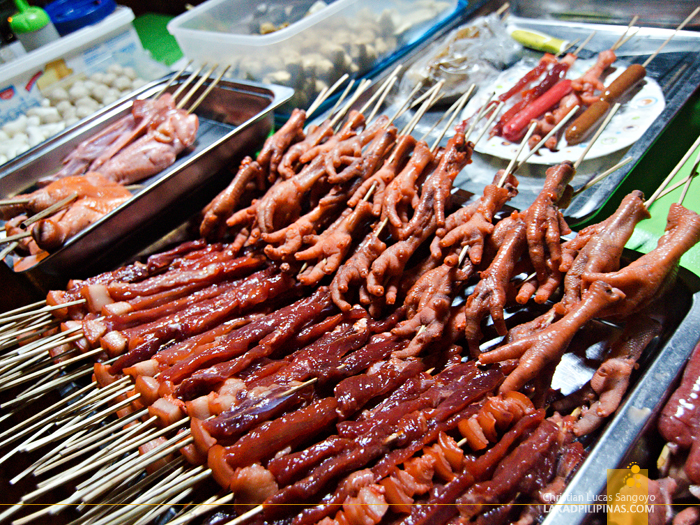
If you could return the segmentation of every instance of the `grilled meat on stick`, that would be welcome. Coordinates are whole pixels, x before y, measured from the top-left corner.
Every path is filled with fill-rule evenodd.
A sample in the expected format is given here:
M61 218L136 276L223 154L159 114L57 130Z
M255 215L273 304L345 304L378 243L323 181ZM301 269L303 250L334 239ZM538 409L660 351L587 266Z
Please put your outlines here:
M568 234L570 230L558 208L567 206L573 190L569 185L575 173L572 162L566 161L548 169L543 190L539 194L534 203L525 211L520 214L526 224L526 233L530 260L536 272L536 284L529 281L523 285L517 297L517 302L525 304L534 293L536 302L544 303L556 289L561 280L560 264L562 256L560 242L561 235Z
M439 243L441 247L468 249L470 263L467 268L459 268L459 257L454 253L446 257L442 265L424 274L409 291L404 303L407 307L407 320L393 330L394 334L404 337L414 336L408 347L400 352L399 357L417 355L425 346L441 337L451 314L450 307L456 291L473 273L474 266L480 264L485 240L493 231L493 217L511 197L517 194L517 180L511 175L503 187L498 186L503 173L499 172L491 185L486 186L484 194L475 205L469 206L472 211L471 216L462 224L447 232ZM451 216L446 219L446 225L450 223ZM452 215L461 214L459 210ZM441 255L433 253L433 257Z
M73 193L77 194L78 199L84 198L103 199L128 198L131 194L122 186L95 172L87 172L85 175L66 177L57 180L29 194L16 195L15 199L29 199L29 202L0 207L1 218L6 221L20 214L34 215L67 197Z
M452 182L463 167L471 162L472 144L466 141L463 130L458 127L455 134L448 143L439 164L422 185L420 199L413 215L400 230L404 240L400 240L388 248L374 261L367 279L367 289L372 295L383 296L385 292L385 285L391 277L401 275L407 262L419 246L437 230L445 224L445 209L448 204Z
M104 176L121 184L128 185L142 180L158 173L174 163L178 155L195 142L199 123L197 116L178 109L170 109L149 124L145 134L122 149L97 169Z
M495 363L506 359L520 358L518 366L509 376L501 387L502 391L517 390L534 377L548 363L558 361L578 329L593 317L614 318L624 318L645 308L663 292L663 288L673 279L679 260L683 253L700 240L700 216L674 203L670 210L665 234L660 238L656 248L619 271L610 273L598 272L583 272L581 300L568 309L563 318L540 331L527 334L479 357L481 363ZM557 314L554 307L550 320Z

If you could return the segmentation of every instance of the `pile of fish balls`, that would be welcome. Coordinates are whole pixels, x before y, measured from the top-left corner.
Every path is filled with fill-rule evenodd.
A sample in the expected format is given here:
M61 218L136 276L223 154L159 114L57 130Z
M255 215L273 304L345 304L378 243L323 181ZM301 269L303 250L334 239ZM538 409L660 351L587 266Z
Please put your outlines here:
M0 128L0 165L21 154L82 119L91 115L101 108L110 104L146 84L146 80L139 78L134 68L113 64L104 72L97 72L82 80L77 80L67 87L49 87L44 94L47 98L42 99L40 106L30 108L25 114L12 121L7 123Z

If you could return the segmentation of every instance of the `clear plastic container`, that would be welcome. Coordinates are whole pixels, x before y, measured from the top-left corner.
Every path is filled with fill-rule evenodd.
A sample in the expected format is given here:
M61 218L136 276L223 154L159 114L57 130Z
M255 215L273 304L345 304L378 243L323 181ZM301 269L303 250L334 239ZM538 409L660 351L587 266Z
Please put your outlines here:
M380 2L365 0L338 0L326 6L307 0L288 1L282 0L210 0L172 20L167 28L176 39L186 57L200 63L231 65L230 73L233 77L294 87L296 94L291 105L306 108L320 91L346 73L361 75L403 47L419 40L427 31L448 18L463 1L453 0L391 0ZM266 34L259 34L272 29L278 29Z

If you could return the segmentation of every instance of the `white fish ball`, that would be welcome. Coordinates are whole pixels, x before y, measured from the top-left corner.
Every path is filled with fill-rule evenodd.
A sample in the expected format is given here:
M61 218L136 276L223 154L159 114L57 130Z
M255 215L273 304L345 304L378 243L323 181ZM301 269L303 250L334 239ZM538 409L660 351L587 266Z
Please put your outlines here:
M53 123L57 122L61 120L60 114L57 108L53 107L43 108L42 107L42 111L36 114L41 120L41 122L45 124L48 123Z
M15 120L5 124L2 129L11 137L20 132L22 132L26 129L28 117L26 115L22 115Z
M108 73L104 75L103 79L104 83L110 86L114 86L114 82L116 81L117 77L117 75L112 73Z
M88 96L79 99L75 101L75 103L76 107L85 106L89 107L94 111L98 106L98 102L94 99Z
M123 70L123 75L127 76L130 80L135 80L138 76L134 68L132 67L125 67Z
M132 86L132 82L130 78L124 75L117 77L113 85L116 89L123 90L129 89L130 90Z
M28 139L30 147L34 147L44 141L46 137L39 128L34 126L29 126L27 130Z
M29 140L29 139L28 135L24 132L19 132L21 133L17 133L13 138L13 141L19 144L28 144Z
M111 104L117 100L118 100L118 97L110 94L108 94L103 100L103 104L106 105L107 105Z
M104 84L104 73L100 72L96 72L98 73L95 73L90 76L90 80L91 80L97 84Z
M76 108L72 105L68 108L67 108L63 111L61 113L62 118L64 121L70 118L76 117Z
M76 116L81 119L91 115L95 110L88 106L84 105L79 105L76 109Z
M66 127L71 126L78 122L79 122L79 118L77 116L74 116L66 118L65 123Z
M104 84L97 84L92 90L92 97L100 102L104 102L104 99L108 94L110 88Z
M61 114L74 108L73 104L66 100L63 100L56 104L56 108Z
M123 73L124 69L121 65L117 64L113 64L108 67L107 72L115 75L119 75Z
M49 93L49 98L55 102L69 99L69 95L67 91L62 88L58 87L54 89Z
M41 107L50 107L51 105L51 101L47 98L43 98L40 102Z
M39 125L40 125L41 121L40 117L37 115L32 115L34 116L29 116L27 120L27 128L34 126L35 127Z
M147 84L146 80L139 78L135 78L132 82L131 88L135 90Z
M5 131L0 130L0 142L3 141L9 140L10 137L8 135Z
M0 154L0 165L6 163L9 159L4 155Z
M69 96L70 100L74 102L81 98L89 96L90 93L88 89L84 86L82 82L76 82L69 90Z
M86 80L83 82L83 86L90 91L94 88L96 84L94 81L90 80Z
M16 156L17 156L29 150L30 148L28 142L26 143L22 143L18 145L16 152Z

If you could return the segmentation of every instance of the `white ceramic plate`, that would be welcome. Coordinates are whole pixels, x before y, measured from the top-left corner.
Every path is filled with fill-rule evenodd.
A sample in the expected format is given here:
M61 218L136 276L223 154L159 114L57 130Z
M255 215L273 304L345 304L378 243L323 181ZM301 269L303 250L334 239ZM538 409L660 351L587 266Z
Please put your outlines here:
M631 145L640 138L651 124L662 112L665 106L663 94L659 85L652 79L647 77L643 84L630 100L622 100L623 104L586 156L586 160L608 155ZM463 113L463 118L467 118L475 114L486 101L491 92L495 91L497 95L508 90L528 71L535 65L532 61L522 61L500 74L492 84L480 88L477 94L467 105ZM575 161L587 146L589 141L570 147L562 137L559 145L560 150L553 152L544 147L539 150L539 154L529 157L528 162L538 164L554 164L567 160ZM519 145L510 142L501 137L493 137L487 140L488 132L475 147L477 152L509 160L514 156ZM586 60L577 60L569 71L566 78L575 79L583 75L595 62L594 58ZM604 84L608 85L624 71L627 65L619 61L612 65L615 69L606 79ZM505 110L513 104L509 100Z

